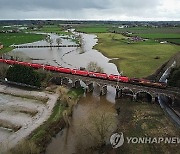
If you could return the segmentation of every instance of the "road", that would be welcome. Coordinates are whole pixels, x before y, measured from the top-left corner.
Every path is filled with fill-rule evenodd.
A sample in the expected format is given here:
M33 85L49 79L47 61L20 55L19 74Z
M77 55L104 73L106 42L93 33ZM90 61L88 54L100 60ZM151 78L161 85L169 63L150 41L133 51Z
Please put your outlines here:
M158 101L160 105L163 110L172 120L176 125L179 129L180 127L180 117L176 114L174 110L170 108L168 104L168 100L166 96L162 95L161 95L159 96L158 97ZM160 79L159 81L162 82L166 82L167 84L167 79L171 70L176 64L175 60L174 63L168 68L167 69L163 74Z

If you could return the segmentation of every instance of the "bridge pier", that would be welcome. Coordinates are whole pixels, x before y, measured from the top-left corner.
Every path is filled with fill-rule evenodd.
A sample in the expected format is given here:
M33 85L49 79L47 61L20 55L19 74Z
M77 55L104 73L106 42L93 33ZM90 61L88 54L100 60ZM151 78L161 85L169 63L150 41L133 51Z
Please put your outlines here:
M106 95L107 91L107 86L106 85L100 88L100 96L105 95Z
M116 88L116 94L115 99L118 99L122 97L122 89Z
M150 102L155 103L156 101L156 97L152 97L152 101Z
M91 83L87 85L87 92L92 92L94 88L93 85L93 83Z
M74 88L78 88L81 87L80 80L75 80L77 81L73 81L72 85Z
M133 96L133 101L137 101L137 95L135 93Z

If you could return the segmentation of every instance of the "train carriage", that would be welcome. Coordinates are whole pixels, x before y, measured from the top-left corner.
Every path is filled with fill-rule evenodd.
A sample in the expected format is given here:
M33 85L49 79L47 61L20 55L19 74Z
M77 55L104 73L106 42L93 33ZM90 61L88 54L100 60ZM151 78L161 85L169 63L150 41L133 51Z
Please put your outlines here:
M60 67L56 68L56 71L59 72L64 73L71 74L71 69L69 68Z
M84 70L80 70L74 69L70 71L72 72L71 73L76 75L87 76L89 75L89 72Z
M89 72L89 76L92 77L104 79L107 79L108 77L109 76L105 73L91 72Z

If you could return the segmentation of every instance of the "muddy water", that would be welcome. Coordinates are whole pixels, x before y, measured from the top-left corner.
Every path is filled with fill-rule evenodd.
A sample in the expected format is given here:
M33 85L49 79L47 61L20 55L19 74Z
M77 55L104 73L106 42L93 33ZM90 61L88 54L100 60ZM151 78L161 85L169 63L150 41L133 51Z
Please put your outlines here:
M74 108L72 117L71 121L71 125L69 128L65 128L64 130L57 134L55 138L53 138L51 143L48 145L47 149L46 154L62 154L60 153L67 154L71 154L77 152L76 149L77 144L79 140L78 134L80 133L79 130L81 127L82 121L88 117L89 113L95 109L103 107L103 110L110 111L116 114L116 112L114 108L114 104L106 99L106 97L99 97L93 94L87 94L85 98L84 96L80 101Z
M97 41L96 35L88 34L80 34L83 42L82 48L73 47L67 48L52 48L18 49L13 49L12 54L22 53L28 57L34 59L33 62L48 64L56 66L61 66L65 67L74 68L86 67L88 63L92 61L98 63L98 65L102 67L106 73L111 74L119 74L117 68L113 63L109 63L109 59L93 48ZM98 89L95 88L94 92L81 99L78 105L74 107L73 113L71 121L71 127L67 129L67 128L60 132L56 137L52 139L52 141L47 148L47 154L60 154L58 153L68 154L76 152L77 135L78 131L80 127L79 122L91 112L91 110L95 109L101 106L102 107L107 109L108 111L110 108L115 115L116 111L114 110L115 96L115 89L109 86L108 87L108 92L106 96L100 97L98 95ZM64 39L62 37L62 44L65 45L76 44L70 40ZM50 45L45 41L37 41L39 42L30 43L30 45ZM54 42L59 36L54 34L50 34Z
M82 48L75 47L71 47L51 48L19 48L15 49L10 53L16 56L16 53L23 53L23 55L35 60L32 61L34 62L53 65L56 66L61 66L65 67L74 68L87 67L87 64L92 61L97 62L100 67L104 68L105 73L112 74L119 74L119 73L115 65L111 63L109 63L109 59L93 48L93 47L97 42L98 41L96 37L96 35L90 34L80 34L82 39L83 44ZM62 40L62 45L67 45L76 44L71 39L67 39L61 38ZM28 43L27 45L50 45L44 40L32 43ZM53 40L53 44L56 44L56 39L60 36L53 34L49 34Z

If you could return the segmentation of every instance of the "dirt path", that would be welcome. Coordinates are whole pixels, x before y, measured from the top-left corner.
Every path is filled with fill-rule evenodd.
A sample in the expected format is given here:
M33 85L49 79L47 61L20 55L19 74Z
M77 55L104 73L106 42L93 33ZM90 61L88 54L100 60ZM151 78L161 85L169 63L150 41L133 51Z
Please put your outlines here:
M21 130L20 128L17 132L11 133L5 139L1 140L0 141L0 146L1 144L0 150L2 146L3 147L3 151L5 151L17 145L21 140L25 138L34 130L38 127L45 121L46 121L51 114L53 108L57 100L59 95L57 94L50 94L46 92L30 91L20 89L16 88L9 87L5 85L0 85L0 93L2 93L19 96L25 96L34 97L36 100L37 98L44 99L48 99L47 103L37 103L38 105L36 106L37 111L38 111L36 115L32 117L30 117L31 119L30 121L29 119L25 122L21 121L22 125ZM23 105L20 103L15 100L12 102L18 107L19 104ZM9 116L9 119L6 116L6 120L12 120L13 122L12 116ZM0 116L1 119L3 116L1 118L1 113ZM1 139L1 135L0 137Z

